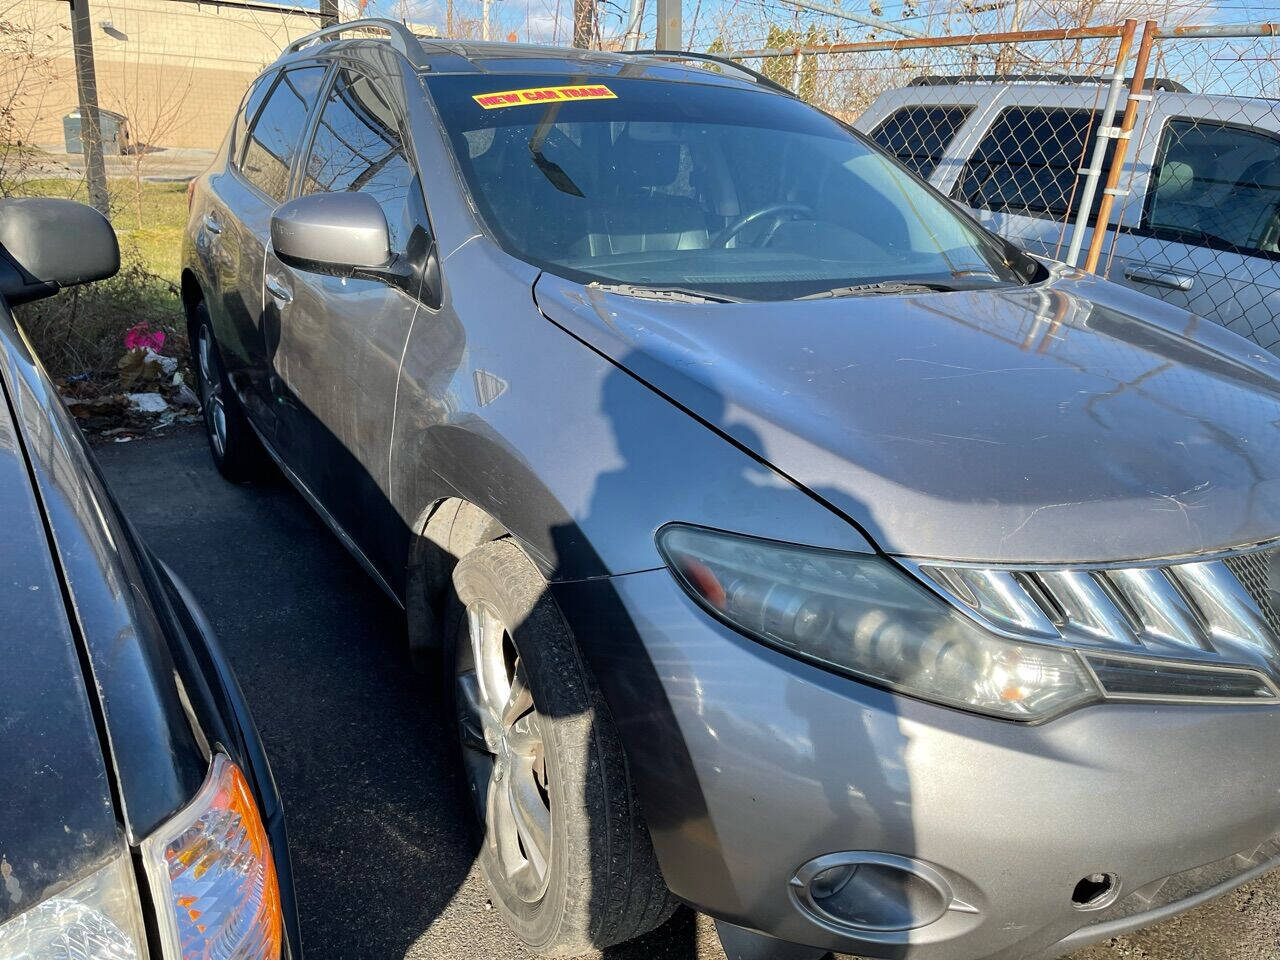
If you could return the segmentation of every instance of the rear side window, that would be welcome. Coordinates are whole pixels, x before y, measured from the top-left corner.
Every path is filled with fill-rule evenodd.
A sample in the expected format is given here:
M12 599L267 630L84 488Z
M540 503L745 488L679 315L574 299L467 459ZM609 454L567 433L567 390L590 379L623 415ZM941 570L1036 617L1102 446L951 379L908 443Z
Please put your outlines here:
M1059 221L1072 218L1085 178L1079 171L1087 166L1096 141L1098 117L1096 111L1018 107L1003 110L966 164L953 195L971 208L1050 217ZM1116 141L1111 140L1103 169L1108 169ZM1093 215L1103 194L1100 186L1095 195Z
M926 180L931 175L952 140L971 112L972 106L913 106L899 109L883 121L872 134L873 140L880 146L897 157L903 164Z
M317 97L325 70L320 65L285 71L276 82L251 127L241 165L243 176L275 202L282 202L287 194L291 164L296 155L309 112Z
M1244 252L1280 253L1280 141L1256 130L1205 121L1171 120L1163 135L1143 225L1153 232L1190 243Z
M420 194L415 171L408 157L395 111L376 83L350 68L339 69L322 108L303 177L300 193L335 192L365 192L376 198L386 215L393 249L402 253L415 226L423 222Z
M264 100L267 92L271 89L271 81L274 77L274 72L260 77L252 84L243 101L234 124L230 155L234 164L239 165L246 137L248 125Z

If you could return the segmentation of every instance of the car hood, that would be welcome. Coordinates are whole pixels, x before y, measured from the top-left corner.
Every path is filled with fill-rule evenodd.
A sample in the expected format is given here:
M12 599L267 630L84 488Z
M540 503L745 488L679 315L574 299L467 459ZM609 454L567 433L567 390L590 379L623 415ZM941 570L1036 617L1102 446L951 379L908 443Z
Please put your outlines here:
M545 316L829 504L891 554L995 563L1105 562L1196 554L1280 536L1280 367L1272 356L1218 326L1125 288L1059 267L1042 284L998 290L740 304L658 302L611 294L543 273L534 286L535 299Z
M0 537L0 621L6 625L0 637L0 805L0 924L21 912L54 890L84 875L118 847L120 839L107 773L76 645L40 509L4 391L0 390L0 514L5 520Z

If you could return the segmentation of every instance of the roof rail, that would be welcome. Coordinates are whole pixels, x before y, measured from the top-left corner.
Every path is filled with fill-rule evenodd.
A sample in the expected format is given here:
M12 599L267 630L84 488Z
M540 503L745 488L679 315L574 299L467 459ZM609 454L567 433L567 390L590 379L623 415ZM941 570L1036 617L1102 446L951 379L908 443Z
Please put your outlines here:
M763 74L732 60L712 54L688 51L649 49L645 50L632 50L610 51L616 53L672 59L681 59L708 62L730 68L736 73L746 77L763 86L789 96L796 96L792 91Z
M429 62L417 36L403 23L385 18L365 18L335 24L303 36L292 42L282 51L282 55L297 52L310 45L333 41L344 33L357 30L381 30L386 31L391 47L407 58L416 69L427 69Z
M1066 85L1073 84L1108 84L1111 78L1102 76L1044 73L1013 75L983 74L953 75L925 75L914 78L909 82L908 87L946 86L977 82L992 83L1041 83ZM1189 89L1180 83L1166 78L1147 78L1143 84L1143 89L1166 92L1189 93ZM1126 79L1126 88L1130 82Z

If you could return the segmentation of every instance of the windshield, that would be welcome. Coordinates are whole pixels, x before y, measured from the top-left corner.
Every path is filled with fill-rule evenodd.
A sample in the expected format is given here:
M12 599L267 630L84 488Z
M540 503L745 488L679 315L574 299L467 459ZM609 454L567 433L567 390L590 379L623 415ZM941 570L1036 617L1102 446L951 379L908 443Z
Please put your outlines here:
M572 280L690 292L753 300L791 299L843 288L888 281L929 285L937 290L1019 283L996 240L955 213L947 201L916 181L891 160L829 117L784 95L706 84L609 77L592 82L541 75L439 75L426 79L475 202L494 236L512 255Z

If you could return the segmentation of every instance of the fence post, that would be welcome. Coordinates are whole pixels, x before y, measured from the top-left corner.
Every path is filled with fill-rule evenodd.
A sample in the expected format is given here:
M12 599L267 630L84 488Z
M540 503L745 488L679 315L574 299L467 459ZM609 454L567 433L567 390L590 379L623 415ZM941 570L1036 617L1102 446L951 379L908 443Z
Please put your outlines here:
M1105 104L1099 120L1094 150L1088 166L1084 172L1086 176L1077 210L1076 222L1073 230L1066 261L1071 266L1077 266L1083 241L1083 233L1088 227L1090 212L1100 177L1107 147L1107 141L1114 136L1113 120L1123 89L1125 69L1137 26L1137 20L1127 18L1123 25L1113 73Z
M1099 207L1096 223L1083 269L1090 273L1096 272L1101 250L1125 163L1132 133L1136 123L1139 102L1150 95L1143 93L1152 45L1157 28L1155 20L1149 20L1145 22L1137 56L1128 99L1115 151Z

